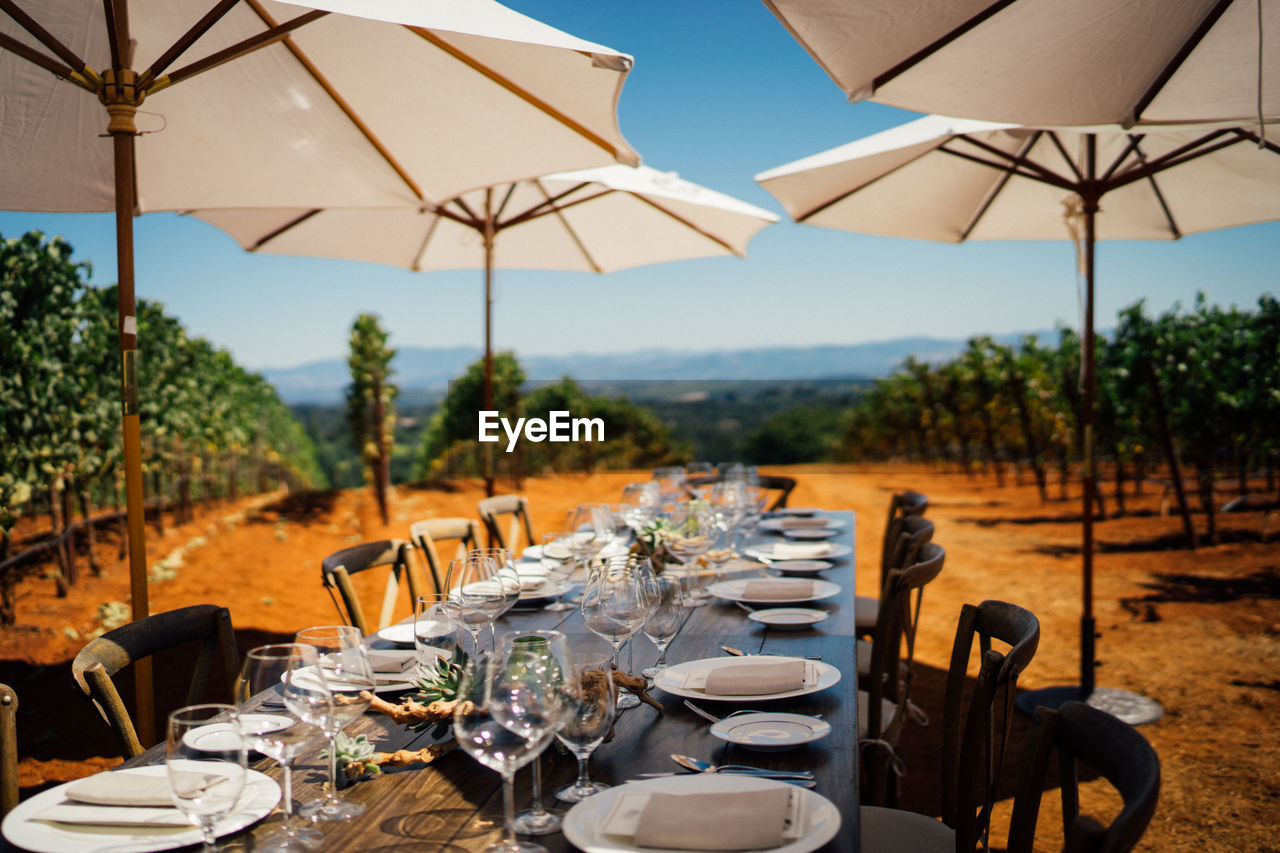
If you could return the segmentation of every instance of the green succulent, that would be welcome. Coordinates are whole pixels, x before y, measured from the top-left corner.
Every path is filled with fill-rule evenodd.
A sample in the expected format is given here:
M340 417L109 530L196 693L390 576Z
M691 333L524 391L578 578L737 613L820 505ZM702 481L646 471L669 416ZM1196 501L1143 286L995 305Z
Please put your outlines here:
M378 775L382 772L380 766L371 760L376 750L374 746L364 734L353 737L339 731L334 741L338 765L349 779L354 780L366 774ZM326 749L320 756L324 758L329 757Z
M467 657L466 653L458 646L450 658L441 657L437 658L434 668L426 667L424 675L414 682L417 691L416 698L426 704L438 701L451 701L457 698L461 685L462 674Z

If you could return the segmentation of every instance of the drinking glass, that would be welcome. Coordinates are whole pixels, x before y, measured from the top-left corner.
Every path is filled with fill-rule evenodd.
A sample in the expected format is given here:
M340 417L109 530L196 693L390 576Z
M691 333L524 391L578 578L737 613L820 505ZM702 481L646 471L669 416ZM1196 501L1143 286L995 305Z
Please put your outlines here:
M687 572L688 585L686 606L700 606L706 603L707 593L700 588L702 574L696 560L710 550L713 542L714 528L710 514L702 503L690 501L678 504L668 511L667 518L671 525L671 531L666 541L667 550L684 564L682 571Z
M646 678L652 679L667 668L666 653L668 647L683 626L689 615L689 609L684 606L684 598L680 583L676 580L663 576L654 578L654 587L657 598L657 603L643 627L643 633L658 648L659 656L655 665L641 671Z
M654 576L650 560L636 555L622 555L605 560L589 578L582 602L581 609L585 623L590 630L613 646L615 663L622 645L641 629L655 604L650 582ZM628 693L619 697L617 708L622 709L638 706L639 699Z
M493 622L506 610L508 591L502 582L495 577L498 572L498 565L491 557L468 557L452 560L449 565L446 577L446 587L451 598L458 602L460 615L473 640L473 656L479 653L478 639L481 628Z
M509 550L504 548L490 548L469 550L466 558L487 558L492 559L496 567L494 578L502 587L504 592L504 604L494 621L490 621L491 647L496 649L496 636L495 621L518 603L522 589L520 577L515 565L515 558Z
M295 757L322 734L318 727L305 721L285 703L284 709L272 708L270 712L251 713L249 709L256 704L254 697L266 691L278 692L283 696L295 689L292 685L292 674L299 671L314 672L318 669L318 653L314 646L300 644L275 644L253 648L247 653L234 686L234 696L239 708L241 727L247 748L261 753L277 761L281 768L283 787L281 805L284 818L279 831L254 847L274 853L297 853L317 847L323 840L323 834L309 825L299 826L294 814L292 788L292 768Z
M572 534L566 531L546 532L540 538L540 563L547 575L547 582L559 588L572 578L575 568L575 554L570 546ZM577 604L557 598L543 609L558 611L577 608Z
M226 704L203 704L180 708L168 716L165 764L173 802L201 831L204 853L218 852L214 827L218 819L231 814L245 786L247 771L246 748L236 708ZM216 743L204 744L212 738L201 738L202 748L197 749L190 745L191 735L198 728L221 723L227 729L219 733Z
M665 466L653 469L652 479L658 483L663 504L677 502L683 499L685 495L686 474L683 466Z
M509 710L500 710L501 722L511 728L559 731L576 710L578 699L577 674L572 664L566 638L559 631L528 631L505 635L497 653L499 661L505 661L509 675L497 686L498 696L511 696L513 705ZM531 807L514 815L516 832L532 835L544 835L560 831L562 816L546 809L542 799L540 753L532 761Z
M457 650L462 646L462 635L468 629L462 618L459 602L446 593L432 593L418 596L415 602L414 625L414 641L418 670L422 676L429 676L437 671L437 662L442 657L449 661L455 658Z
M300 814L314 821L347 819L363 813L365 806L340 799L337 795L338 777L336 738L338 733L367 709L370 703L361 697L361 692L373 693L375 681L358 629L350 626L316 626L299 631L294 638L296 643L315 647L319 657L320 669L308 673L310 678L298 672L290 681L299 690L326 684L332 694L331 702L319 702L313 692L309 694L301 693L291 699L287 684L285 696L287 705L305 721L319 727L327 742L329 781L328 790L322 799L305 805L299 810ZM320 677L319 684L313 679L317 673Z
M609 656L602 654L583 658L575 647L573 651L580 687L579 709L574 716L557 734L559 741L574 754L578 762L578 775L575 782L555 792L556 798L564 802L575 803L610 787L605 783L593 781L589 778L588 767L590 756L610 732L615 718L618 695Z

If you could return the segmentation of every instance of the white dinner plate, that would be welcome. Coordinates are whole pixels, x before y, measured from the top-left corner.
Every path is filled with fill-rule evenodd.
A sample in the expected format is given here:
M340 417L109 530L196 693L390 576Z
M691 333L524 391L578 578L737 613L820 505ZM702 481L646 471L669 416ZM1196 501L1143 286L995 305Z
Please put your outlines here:
M782 543L771 543L746 549L745 553L750 556L772 561L778 561L800 559L833 559L849 555L853 551L852 546L841 543L824 542L826 543ZM819 550L815 550L811 553L807 553L802 557L788 554L785 547L780 554L777 550L779 545L790 545L794 547L812 547Z
M390 625L377 631L376 636L381 639L394 644L413 647L415 641L414 634L414 626L411 622Z
M723 666L736 665L766 665L794 659L780 656L764 655L743 656L700 659L672 665L655 676L655 686L672 695L711 701L753 702L802 696L821 691L839 683L841 676L839 670L832 665L821 661L806 661L806 676L803 686L796 690L770 694L738 695L713 695L700 688L688 688L683 685L693 676L701 676Z
M636 781L604 790L574 805L564 816L562 832L568 841L584 853L633 853L640 850L629 837L603 834L601 825L621 796L638 793L729 793L770 788L787 783L739 775L694 774ZM838 808L826 798L812 790L790 786L802 799L806 825L803 835L784 845L769 849L770 853L808 853L819 848L835 836L840 827L841 819ZM686 853L678 850L670 853Z
M21 802L4 818L2 829L4 837L13 844L34 853L96 853L100 851L115 850L139 853L168 850L200 844L202 836L198 828L125 826L55 823L35 819L35 815L64 801L63 791L72 783L66 783L41 792ZM280 800L281 790L277 783L260 772L249 769L244 792L235 812L215 823L216 834L221 837L248 827L269 814ZM119 773L155 776L163 776L168 772L163 764L112 771Z
M824 526L818 527L810 527L788 528L784 519L780 518L775 518L762 520L758 525L758 529L771 532L781 532L787 529L840 529L845 526L846 521L838 518L826 517Z
M743 712L730 715L710 727L710 733L715 737L746 748L761 751L773 751L787 749L822 739L831 733L832 727L829 723L816 717L790 713Z
M718 582L709 586L706 591L711 595L726 600L751 604L762 604L767 605L816 601L832 597L840 593L842 589L839 585L829 581L818 579L810 580L812 593L791 598L759 597L749 597L746 591L749 583L799 583L793 579L751 578L747 579L740 578Z
M374 673L374 693L386 693L404 691L412 688L417 677L417 667L409 665L401 673ZM335 679L330 673L325 672L326 685L332 690L339 692L355 692L360 689L357 685ZM416 649L404 650L380 650L388 652L399 651L408 657L416 658ZM448 652L432 647L423 647L435 651L438 656L448 656ZM312 667L305 667L298 670L298 677L306 677L307 672Z
M787 560L773 562L768 568L788 574L814 574L832 568L834 564L825 560Z
M222 722L197 727L189 730L183 736L183 741L186 746L196 751L221 752L232 751L238 748L241 739L236 725L228 722ZM239 715L241 726L245 732L256 735L287 729L296 724L296 720L288 716L273 714L244 713Z
M782 534L786 539L803 541L824 540L829 539L834 537L840 533L839 529L829 528L794 528L782 530Z
M554 598L558 597L568 591L572 587L572 583L567 580L556 583L548 580L540 587L521 591L519 598L521 602Z
M813 516L822 511L818 508L800 507L784 507L774 510L769 513L774 516L795 516L804 517Z
M786 630L801 630L828 619L830 614L826 611L816 609L779 607L756 610L748 614L749 619L777 629Z

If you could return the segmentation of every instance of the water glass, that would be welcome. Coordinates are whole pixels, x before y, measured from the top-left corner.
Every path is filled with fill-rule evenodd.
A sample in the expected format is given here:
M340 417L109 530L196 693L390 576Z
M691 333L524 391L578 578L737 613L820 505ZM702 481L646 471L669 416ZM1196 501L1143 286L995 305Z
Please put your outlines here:
M540 540L539 561L546 574L547 583L559 589L571 579L576 567L575 551L570 547L573 534L567 531L557 531L543 534ZM544 609L558 611L576 608L578 604L562 600L558 597L554 601L546 605Z
M564 802L576 803L611 786L589 779L588 765L590 756L609 734L615 720L618 695L609 656L603 655L581 659L575 648L575 663L577 667L580 692L578 709L574 716L557 734L558 740L573 753L578 763L578 775L575 782L555 792L556 798Z
M473 638L473 656L479 652L478 640L480 631L484 626L492 624L509 606L509 589L498 576L499 565L492 557L472 556L468 554L465 558L452 560L449 564L446 580L447 593L458 603L461 619Z
M685 623L689 615L689 609L684 606L684 596L679 581L665 576L655 577L654 583L658 602L644 624L642 631L658 650L659 656L655 665L642 670L643 675L651 680L667 668L666 657L667 649Z

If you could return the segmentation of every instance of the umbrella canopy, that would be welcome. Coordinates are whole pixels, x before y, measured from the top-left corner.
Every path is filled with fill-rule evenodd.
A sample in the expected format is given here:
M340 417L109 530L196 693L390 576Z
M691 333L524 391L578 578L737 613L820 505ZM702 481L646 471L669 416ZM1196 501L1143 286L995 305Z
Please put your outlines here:
M852 101L867 99L915 111L1035 125L1147 124L1280 119L1280 0L962 0L904 3L899 0L764 0L765 4Z
M258 205L385 205L442 199L476 186L586 165L639 161L617 130L616 103L631 57L553 29L487 0L316 0L308 3L253 0L0 0L0 204L17 211L116 211L123 442L133 616L148 614L138 395L132 216L142 211ZM138 672L138 717L148 738L151 717L149 662L141 661Z
M1035 699L1055 705L1081 694L1133 723L1158 718L1159 705L1121 690L1095 694L1094 680L1096 628L1092 611L1094 472L1093 464L1094 352L1094 244L1097 239L1176 239L1184 234L1278 219L1280 215L1280 149L1248 128L1193 126L1126 131L1118 127L1037 128L928 116L916 121L757 175L756 180L777 197L796 221L857 232L957 242L969 239L1053 239L1073 236L1064 215L1080 227L1086 281L1082 346L1083 386L1081 420L1084 450L1083 527L1083 612L1081 626L1081 685Z
M276 210L197 210L192 213L228 232L248 251L353 259L389 264L418 271L469 268L485 269L485 406L492 404L492 274L495 268L561 270L604 273L641 265L720 255L744 256L750 237L778 218L768 211L646 166L615 165L558 173L469 192L436 205L379 209L310 209L293 207ZM492 472L486 472L487 490L492 491Z

